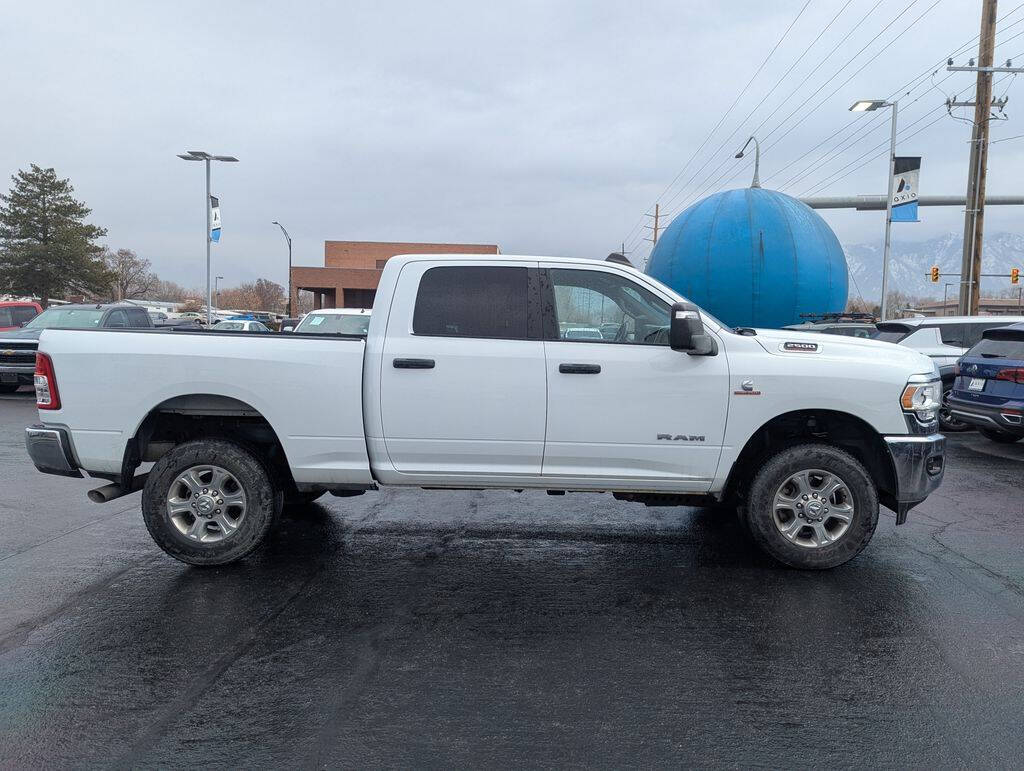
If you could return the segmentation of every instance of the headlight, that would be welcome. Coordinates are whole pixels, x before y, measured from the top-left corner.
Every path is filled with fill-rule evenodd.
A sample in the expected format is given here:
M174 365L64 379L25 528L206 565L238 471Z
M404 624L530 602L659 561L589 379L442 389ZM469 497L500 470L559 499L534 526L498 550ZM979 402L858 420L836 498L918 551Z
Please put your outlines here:
M941 405L942 392L941 381L937 380L931 380L926 382L916 383L909 383L905 388L900 399L902 408L908 412L913 412L921 422L930 422L936 418L937 411Z

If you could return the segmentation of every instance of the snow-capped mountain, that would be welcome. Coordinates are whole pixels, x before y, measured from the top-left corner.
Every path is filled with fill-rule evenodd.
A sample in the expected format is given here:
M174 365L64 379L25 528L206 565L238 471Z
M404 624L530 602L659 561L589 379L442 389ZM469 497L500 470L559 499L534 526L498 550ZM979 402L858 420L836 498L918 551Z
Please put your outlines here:
M962 234L950 233L924 241L912 242L900 241L892 246L889 290L902 292L913 297L942 299L945 282L954 283L960 281L958 275L941 276L939 283L932 283L929 277L931 266L938 265L942 273L959 274L962 256ZM849 297L854 298L862 295L867 300L877 300L881 297L882 243L872 244L843 244L850 273ZM1009 274L1011 267L1024 268L1024 235L1014 233L1002 232L985 235L983 254L983 273ZM985 278L982 283L982 294L997 292L1012 287L1008 278ZM958 288L954 285L949 287L949 295L955 296Z

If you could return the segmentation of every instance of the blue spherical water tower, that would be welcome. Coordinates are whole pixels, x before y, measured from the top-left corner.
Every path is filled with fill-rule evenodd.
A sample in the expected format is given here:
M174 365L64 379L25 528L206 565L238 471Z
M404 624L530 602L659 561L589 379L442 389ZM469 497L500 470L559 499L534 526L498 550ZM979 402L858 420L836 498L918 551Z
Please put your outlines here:
M754 187L716 193L692 205L677 216L659 238L648 263L647 272L731 326L779 327L804 321L800 315L844 311L847 302L848 276L846 259L837 237L819 214L800 201L780 192Z

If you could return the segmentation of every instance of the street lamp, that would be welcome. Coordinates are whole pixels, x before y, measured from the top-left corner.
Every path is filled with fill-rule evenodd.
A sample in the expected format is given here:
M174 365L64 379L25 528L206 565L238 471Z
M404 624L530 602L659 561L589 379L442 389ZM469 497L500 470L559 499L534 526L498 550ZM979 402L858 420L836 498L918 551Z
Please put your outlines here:
M286 240L288 248L288 295L286 311L288 317L292 317L292 262L292 239L283 225L277 221L273 221L272 224L278 225Z
M755 154L754 173L751 188L760 188L759 175L760 150L758 141L755 137L751 136L744 145L739 152L736 153L734 157L738 159L744 158L744 152L752 141L755 146Z
M225 278L222 276L215 276L214 285L215 301L219 311L219 281Z
M211 253L210 249L211 239L211 205L210 198L211 194L210 185L211 174L210 169L211 161L232 162L238 162L238 159L232 156L212 155L204 151L190 150L185 153L178 154L179 158L188 161L205 161L206 193L205 200L206 222L206 292L207 324L212 326L211 295Z
M887 320L887 292L891 238L892 205L895 169L895 159L897 124L898 101L874 100L861 100L854 103L849 109L855 112L867 112L886 107L892 107L891 122L890 155L885 235L883 259L882 294L880 316L882 321Z

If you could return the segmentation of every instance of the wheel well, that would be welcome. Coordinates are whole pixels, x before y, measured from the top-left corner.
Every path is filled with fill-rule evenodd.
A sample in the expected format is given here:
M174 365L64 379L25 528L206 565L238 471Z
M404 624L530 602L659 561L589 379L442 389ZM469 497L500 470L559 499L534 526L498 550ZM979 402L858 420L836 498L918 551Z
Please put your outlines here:
M142 421L136 433L126 445L122 466L121 479L131 479L137 467L143 462L155 462L177 445L189 441L202 438L216 438L225 439L249 448L286 488L294 488L294 481L281 443L272 426L259 411L242 401L229 397L207 394L195 394L175 397L165 401L153 408Z
M864 465L875 483L883 500L896 493L897 487L894 468L884 441L879 433L862 419L847 413L828 410L802 410L777 416L763 425L751 436L736 459L725 486L724 498L728 500L744 500L750 482L762 460L786 447L810 441L833 445L848 452Z

